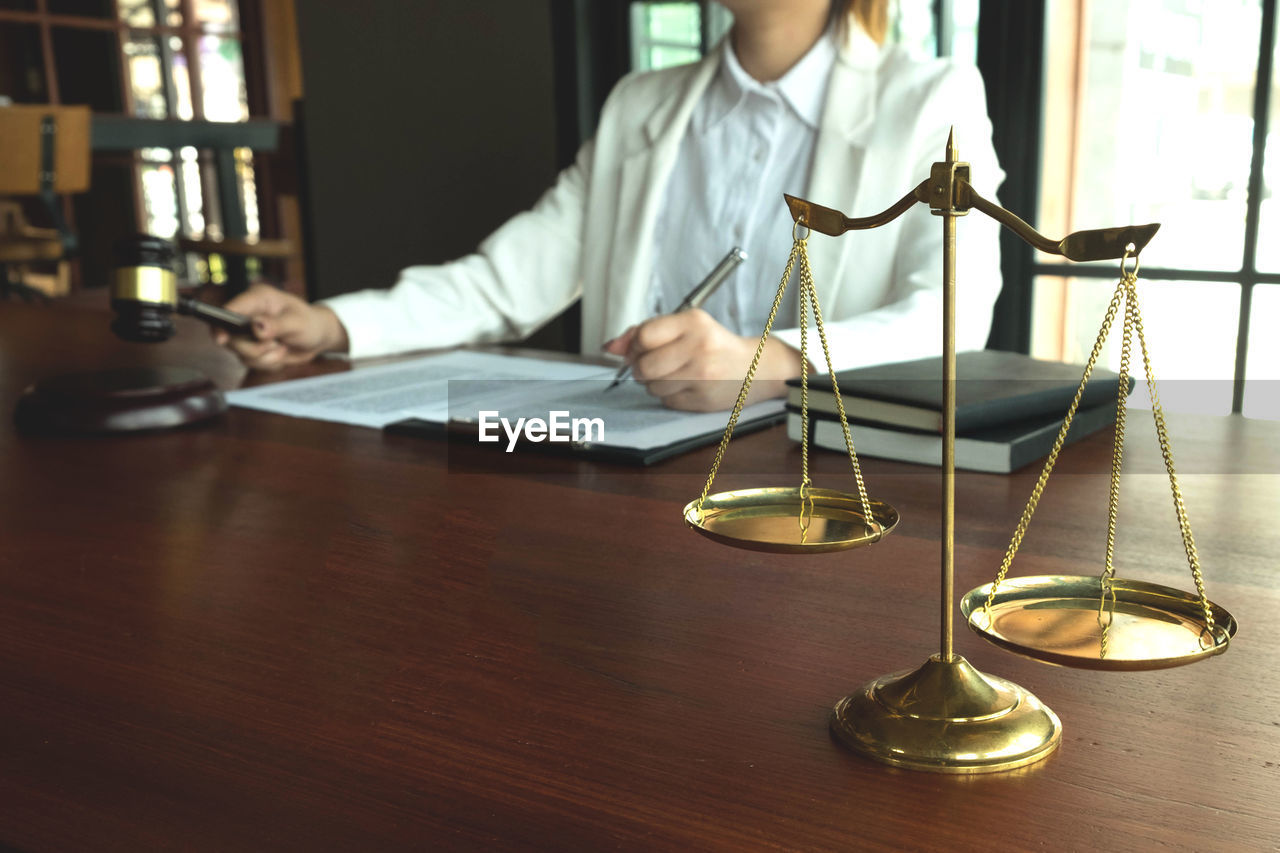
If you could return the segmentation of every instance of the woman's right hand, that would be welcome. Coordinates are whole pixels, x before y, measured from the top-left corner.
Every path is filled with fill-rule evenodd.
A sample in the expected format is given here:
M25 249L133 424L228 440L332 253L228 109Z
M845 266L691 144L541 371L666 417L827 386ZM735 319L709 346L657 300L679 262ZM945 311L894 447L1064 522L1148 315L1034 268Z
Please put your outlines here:
M247 315L252 319L257 340L232 335L221 329L212 330L214 339L219 345L228 346L249 368L271 370L307 362L324 352L345 352L348 348L347 334L336 314L326 306L310 304L295 295L269 285L257 284L224 305L229 310Z

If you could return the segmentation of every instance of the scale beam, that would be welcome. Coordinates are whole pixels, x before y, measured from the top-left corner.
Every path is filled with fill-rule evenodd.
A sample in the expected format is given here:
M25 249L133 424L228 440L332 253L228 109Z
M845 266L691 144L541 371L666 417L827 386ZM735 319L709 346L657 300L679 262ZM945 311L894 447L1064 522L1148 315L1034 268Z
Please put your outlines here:
M981 196L964 177L957 175L954 190L954 213L959 216L971 209L976 209L1008 228L1037 250L1079 262L1123 258L1126 251L1132 256L1141 252L1160 228L1160 223L1076 231L1057 241L1042 234L1016 215ZM916 203L934 204L933 199L950 195L948 188L931 176L883 212L869 217L851 218L837 210L797 197L783 194L794 221L820 233L830 236L839 236L851 230L868 230L887 224L902 215Z
M1060 255L1072 261L1080 262L1123 258L1126 253L1133 256L1141 252L1160 228L1159 223L1072 232L1061 240L1056 242L1040 233L1016 215L984 198L966 181L962 181L957 194L968 200L972 207L998 221L1036 249L1046 253Z
M881 214L859 218L850 218L837 210L786 194L783 194L794 221L820 233L830 236L839 236L850 230L865 230L879 227L896 219L917 202L922 200L921 193L926 191L931 182L927 179Z

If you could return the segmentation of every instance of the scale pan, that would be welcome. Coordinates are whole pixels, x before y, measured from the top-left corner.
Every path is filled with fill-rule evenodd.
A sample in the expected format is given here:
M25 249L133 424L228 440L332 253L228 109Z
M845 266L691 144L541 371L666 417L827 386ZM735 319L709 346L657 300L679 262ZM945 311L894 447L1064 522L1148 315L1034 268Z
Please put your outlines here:
M868 500L871 518L865 518L859 496L829 489L811 488L812 514L807 536L803 536L799 522L801 503L799 487L773 487L720 492L706 497L700 517L696 499L684 508L684 517L687 524L701 534L720 543L751 550L779 553L817 553L844 550L877 542L895 527L899 519L897 510L882 501Z
M985 604L992 585L988 584L968 592L961 601L961 610L972 630L989 641L1008 650L1048 663L1083 669L1129 671L1163 669L1187 664L1225 652L1238 627L1232 614L1210 601L1215 627L1208 631L1199 597L1170 587L1122 578L1112 579L1115 601L1107 636L1107 652L1102 655L1102 630L1099 620L1101 581L1098 576L1037 576L1007 579L1001 583L988 614Z

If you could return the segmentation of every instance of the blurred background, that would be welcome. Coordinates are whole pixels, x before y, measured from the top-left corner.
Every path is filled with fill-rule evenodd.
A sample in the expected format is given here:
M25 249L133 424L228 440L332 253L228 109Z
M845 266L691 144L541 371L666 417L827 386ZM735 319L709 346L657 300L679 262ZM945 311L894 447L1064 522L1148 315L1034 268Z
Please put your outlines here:
M182 241L182 277L193 286L233 291L260 277L314 298L393 282L400 267L455 258L546 189L590 134L609 88L628 71L695 61L714 46L733 21L716 2L646 2L618 0L366 0L358 5L314 0L0 0L0 104L88 105L92 117L90 186L57 198L55 212L80 245L60 259L7 266L8 283L64 299L103 287L115 238L139 230ZM1280 130L1276 129L1275 0L896 0L890 38L916 54L976 64L984 74L998 152L1008 175L1000 201L1054 238L1076 229L1158 221L1163 227L1142 258L1141 289L1147 336L1167 408L1280 418L1280 341L1266 330L1280 323ZM1116 265L1065 265L1012 239L1004 243L1005 285L989 346L1078 363L1086 359L1115 286ZM57 217L37 197L0 198L0 227L57 228ZM573 311L535 335L533 344L571 350L577 345ZM0 162L22 143L0 120ZM1113 369L1119 365L1119 331L1104 355Z

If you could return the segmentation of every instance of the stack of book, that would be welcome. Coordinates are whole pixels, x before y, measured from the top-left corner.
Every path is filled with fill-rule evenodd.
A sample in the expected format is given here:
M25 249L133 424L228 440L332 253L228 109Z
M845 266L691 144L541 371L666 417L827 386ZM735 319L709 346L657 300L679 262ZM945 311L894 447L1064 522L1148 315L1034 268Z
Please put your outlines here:
M958 469L1007 474L1048 455L1083 374L1084 366L1037 360L1021 354L995 351L957 353L955 464ZM837 373L837 379L856 450L861 455L939 466L942 458L942 358L920 360L860 368ZM1065 442L1072 443L1115 421L1118 375L1095 367ZM813 445L844 453L845 445L829 375L809 377L810 440ZM799 379L789 380L787 434L794 441L802 439L802 393Z

